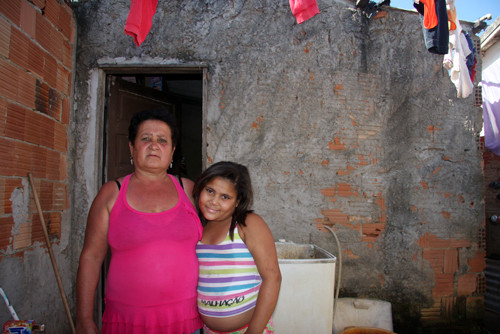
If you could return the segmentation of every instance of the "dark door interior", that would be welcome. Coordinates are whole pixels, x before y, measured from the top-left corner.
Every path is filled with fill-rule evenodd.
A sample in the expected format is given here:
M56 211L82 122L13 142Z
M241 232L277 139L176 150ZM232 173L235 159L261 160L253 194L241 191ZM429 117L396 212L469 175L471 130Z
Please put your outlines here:
M171 174L180 175L195 180L202 170L202 119L203 115L202 106L202 93L203 89L202 70L193 72L157 74L153 73L120 73L107 75L106 92L103 161L103 183L133 172L133 167L130 162L130 154L128 144L128 127L131 116L136 112L142 110L164 108L174 113L176 119L180 137L174 155L173 167L167 171ZM96 298L96 320L100 325L104 308L104 299L107 271L109 264L109 253L102 270L100 284Z
M108 90L106 108L105 145L103 178L104 182L129 174L134 170L130 162L130 155L128 145L128 127L131 116L136 112L142 110L164 108L169 110L175 115L180 136L173 160L173 168L168 171L172 174L178 174L193 180L201 173L202 165L202 86L201 73L195 74L143 75L109 75L107 84Z

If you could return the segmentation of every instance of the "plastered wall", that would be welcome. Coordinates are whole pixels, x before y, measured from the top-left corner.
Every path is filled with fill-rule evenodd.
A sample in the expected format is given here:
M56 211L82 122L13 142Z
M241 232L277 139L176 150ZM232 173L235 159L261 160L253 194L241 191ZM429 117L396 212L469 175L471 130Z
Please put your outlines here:
M341 295L384 299L392 302L396 331L410 332L418 327L437 327L480 317L484 284L484 218L482 156L478 137L482 126L481 111L473 95L466 99L458 99L455 89L442 65L442 57L428 53L425 48L418 14L387 8L368 18L354 7L354 1L318 1L320 14L300 25L296 23L287 1L159 1L151 30L145 42L138 48L123 31L130 4L124 0L82 1L75 8L79 28L75 90L74 147L75 171L94 168L74 175L74 197L81 205L73 217L75 254L82 245L86 211L99 183L99 165L84 159L85 154L99 147L94 141L86 142L90 132L101 127L104 84L102 68L108 66L155 66L201 64L207 65L205 109L206 164L231 159L247 165L251 171L256 199L254 208L268 222L275 238L302 243L311 242L337 254L333 237L321 224L326 224L335 230L342 245L343 267Z

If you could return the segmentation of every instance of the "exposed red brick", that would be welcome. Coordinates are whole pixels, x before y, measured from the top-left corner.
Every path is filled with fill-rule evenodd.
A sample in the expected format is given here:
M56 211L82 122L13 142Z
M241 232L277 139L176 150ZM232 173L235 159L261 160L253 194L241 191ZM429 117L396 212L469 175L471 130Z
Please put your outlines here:
M429 125L427 128L427 131L428 129L429 133L434 134L435 131L441 130L441 129L432 125Z
M386 210L385 199L382 195L383 194L379 192L375 197L376 197L376 201L375 199L377 206L378 206L384 211Z
M337 195L342 197L346 197L359 196L359 194L356 190L352 189L352 188L349 184L345 183L338 183L336 186Z
M35 38L36 14L36 9L32 6L30 2L26 1L21 1L20 18L20 27L22 30L33 38Z
M21 182L21 178L6 178L5 180L4 193L3 192L4 199L3 206L5 215L6 214L11 214L12 212L12 203L10 200L12 194L16 188L22 188L23 186ZM1 206L2 202L0 202Z
M343 251L343 254L349 258L353 259L357 259L361 257L359 255L355 255L352 251L351 249L347 249Z
M7 1L2 1L2 3L0 7L0 13L2 14L15 25L18 26L20 25L20 23L21 3L25 1L26 0L11 0Z
M45 4L46 0L30 0L40 11L45 9Z
M430 265L434 270L437 273L443 273L444 271L444 250L428 249L424 249L423 254L423 258L428 261Z
M466 306L466 310L467 316L471 318L472 319L482 319L484 314L484 296L469 296L467 297Z
M61 122L66 125L70 124L69 123L70 115L70 109L71 103L69 98L64 98L62 102L62 109Z
M60 212L51 212L48 217L47 226L49 235L53 236L59 239L61 238L61 223L62 219L61 214Z
M71 9L70 9L66 7L62 7L60 10L59 15L59 28L63 34L65 38L71 42L73 42L74 34L74 28L73 30L74 23Z
M10 215L9 217L0 217L0 250L5 250L11 243L11 232L14 224L13 219Z
M449 212L443 211L441 213L444 218L450 218L451 216L451 214Z
M61 33L53 27L49 21L41 14L37 12L36 31L36 39L45 50L54 57L62 62L63 38Z
M27 68L29 60L28 55L28 51L30 42L29 38L25 36L22 32L17 29L11 29L11 39L16 42L11 44L9 55L10 60L15 63L22 67Z
M339 136L335 137L333 142L330 141L328 145L329 145L329 150L345 150L346 148L344 144L342 143L341 142Z
M31 109L33 109L35 105L35 93L36 81L35 77L31 75L27 72L23 70L17 70L17 81L10 83L15 84L16 90L16 102L21 104Z
M58 180L67 172L59 170L61 163L61 159L66 159L65 155L42 147L18 141L14 141L4 138L0 138L0 147L9 147L9 150L0 150L0 160L4 162L0 166L0 175L11 176L17 176L26 177L28 172L32 172L35 177Z
M59 123L54 122L54 131L53 135L54 141L52 147L56 150L62 152L66 152L68 148L67 131L66 126Z
M70 86L71 88L71 72L67 71L62 65L58 64L57 65L57 72L55 88L63 94L67 96L71 96Z
M367 158L364 156L360 154L358 154L357 157L358 157L359 163L358 163L360 166L365 165L365 166L370 164Z
M444 273L455 273L458 269L458 253L457 249L447 249L446 251L445 249L444 260Z
M61 4L56 0L46 0L45 4L44 15L54 26L58 27L59 25L59 14L61 10Z
M481 251L483 252L478 252L474 258L468 259L467 263L470 267L470 272L480 273L483 272L486 266L486 260L485 262L486 255L486 251Z
M339 91L343 90L343 85L341 84L337 84L334 88L334 92L335 94L339 94Z
M387 12L385 11L380 11L380 13L379 11L373 19L373 20L382 19L380 18L385 18L387 16Z
M464 248L471 247L471 241L469 240L456 240L452 238L450 240L450 247L457 248Z
M330 187L332 188L325 188L320 190L321 194L324 196L330 197L334 197L335 195L335 187Z
M322 161L321 164L323 167L327 167L329 165L329 161L330 160L326 159Z
M446 239L441 239L437 237L434 235L430 235L428 236L428 240L429 242L428 247L433 248L449 248L451 245L451 241Z
M68 193L67 184L66 184L62 182L54 182L53 185L53 190L52 209L55 210L62 211L67 209L68 199L67 197Z
M62 52L61 56L63 65L68 69L72 68L73 62L73 44L70 44L68 41L64 40L62 42ZM223 105L220 107L224 107Z
M454 292L454 275L452 274L436 273L435 276L435 285L433 291L433 297L437 297L452 296Z
M11 35L11 26L9 22L2 17L0 17L0 55L8 59L10 43Z
M57 80L58 66L57 61L52 56L47 54L45 57L43 67L43 78L47 84L53 88L56 88L57 84Z
M23 33L16 29L13 29L11 38L16 43L12 43L10 49L9 59L13 62L17 64L28 71L35 73L40 76L42 75L43 65L44 56L40 54L44 53Z
M8 196L5 190L6 178L1 178L0 176L0 215L4 215L6 212L5 208L7 204L7 200L6 199Z
M61 99L58 94L56 90L50 87L46 84L38 80L37 79L36 84L35 106L37 110L54 118L58 119L60 114L61 106Z
M355 171L355 168L349 165L346 168L346 170L340 170L336 171L337 175L346 175L350 174L354 169Z
M336 209L328 209L323 211L322 213L330 222L335 223L347 223L348 221L348 215L344 213L339 209L335 208Z
M375 242L376 240L384 230L385 228L385 224L377 223L365 223L367 224L362 224L362 241L367 242Z
M458 278L458 282L457 291L458 295L470 295L476 291L477 285L477 274L473 273L469 273L463 275Z
M0 99L0 136L5 136L5 126L7 111L7 106L8 104L6 100L2 99Z

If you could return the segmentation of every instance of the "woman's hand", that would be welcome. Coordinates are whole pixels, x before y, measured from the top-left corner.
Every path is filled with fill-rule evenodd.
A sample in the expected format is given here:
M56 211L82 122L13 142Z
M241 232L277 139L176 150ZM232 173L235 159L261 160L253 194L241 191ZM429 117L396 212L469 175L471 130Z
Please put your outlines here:
M92 319L87 319L89 320L77 320L76 327L76 334L98 334L100 333L98 328L95 323Z
M103 185L93 202L88 217L84 245L80 256L76 287L77 313L77 333L100 333L93 320L94 300L95 293L99 279L100 270L108 249L107 236L109 225L109 215L118 195L119 191L116 182L112 181Z

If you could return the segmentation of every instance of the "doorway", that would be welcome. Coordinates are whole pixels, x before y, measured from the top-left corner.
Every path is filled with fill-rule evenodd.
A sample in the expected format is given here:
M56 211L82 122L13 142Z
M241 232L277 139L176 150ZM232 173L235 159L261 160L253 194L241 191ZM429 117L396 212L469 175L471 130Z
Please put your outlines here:
M147 109L167 109L175 115L177 126L179 133L179 138L173 159L173 167L168 169L169 174L178 175L189 178L194 181L205 167L206 149L206 140L203 132L205 116L204 100L206 87L207 67L194 67L142 68L117 68L103 69L105 73L105 95L103 121L102 171L101 179L103 184L109 181L133 172L128 145L128 128L131 117L136 112ZM101 269L101 276L95 302L95 317L98 325L101 326L104 307L104 300L107 272L109 264L109 253Z
M172 168L167 171L171 174L180 175L195 180L203 168L203 126L203 72L199 70L192 73L111 73L106 76L106 98L104 120L103 174L102 181L106 182L133 172L133 167L130 162L130 156L128 144L128 125L133 114L139 111L147 109L167 109L175 115L179 136L179 140L174 155Z

